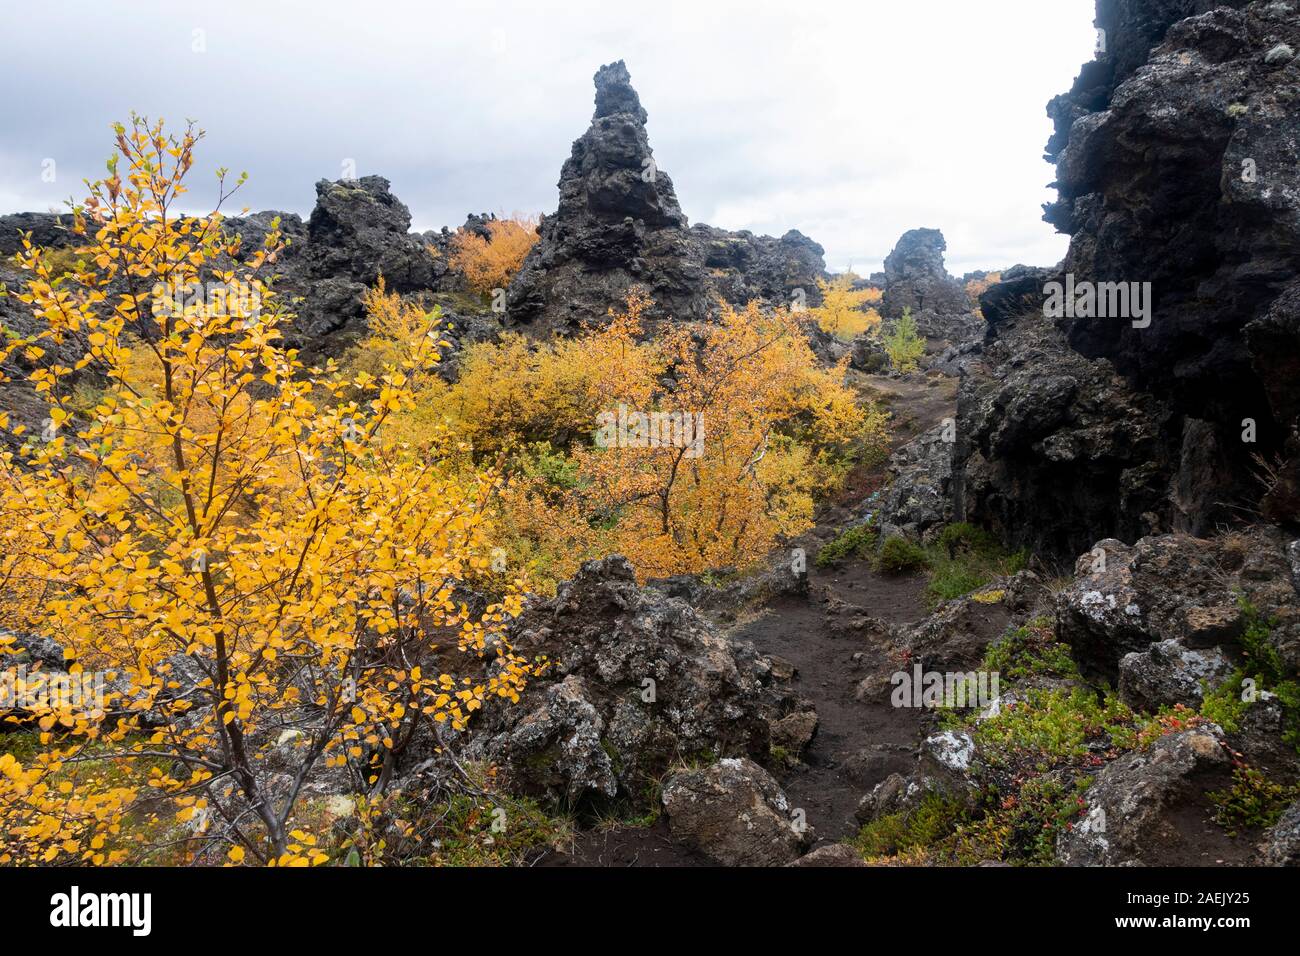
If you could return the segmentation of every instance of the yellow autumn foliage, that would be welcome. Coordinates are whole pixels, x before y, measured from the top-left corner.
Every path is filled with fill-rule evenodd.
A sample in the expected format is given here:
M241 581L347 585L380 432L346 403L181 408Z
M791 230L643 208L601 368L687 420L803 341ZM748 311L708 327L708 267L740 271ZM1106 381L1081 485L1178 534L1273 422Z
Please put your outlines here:
M489 220L486 227L489 234L487 238L463 228L452 238L449 262L453 268L461 272L470 288L478 294L487 296L495 289L504 289L522 264L531 248L538 240L538 220L534 217L516 214L509 217Z
M533 585L545 590L573 572L583 560L615 552L626 554L643 574L654 576L752 565L784 537L800 534L811 525L814 496L835 490L849 458L884 447L886 417L872 406L863 406L844 382L844 367L821 367L810 349L797 316L785 310L765 311L756 302L740 309L723 303L717 323L674 326L654 340L643 338L642 318L652 303L634 290L621 310L576 337L536 344L517 334L470 347L461 358L457 382L419 398L421 419L440 422L473 446L475 457L505 461L508 478L497 501L500 542L514 560L531 568Z
M499 627L520 605L514 590L473 620L452 597L456 584L488 566L490 506L501 476L449 464L463 444L443 430L426 436L419 453L390 434L390 421L411 409L438 356L437 315L385 312L382 289L370 303L380 333L404 343L372 371L307 370L280 338L286 315L263 277L283 249L277 222L259 250L245 250L223 230L220 208L234 190L222 175L218 210L198 218L177 213L200 133L189 126L178 136L138 117L117 129L117 154L72 217L87 271L60 277L27 236L17 260L31 277L19 298L39 321L35 334L3 343L0 358L21 353L50 416L39 434L4 419L17 450L0 453L0 586L9 597L4 628L57 641L74 670L108 675L102 700L34 702L20 719L39 735L41 749L28 757L0 757L0 863L111 863L122 859L130 839L123 820L171 814L186 830L186 859L213 852L273 865L313 865L328 857L293 821L308 774L327 767L360 794L382 789L416 731L464 725L489 697L515 700L534 667L511 651ZM116 785L88 792L73 771L89 764L114 767ZM177 298L174 289L250 290L235 309L208 296Z
M827 281L822 279L817 280L823 303L809 311L823 330L844 340L849 340L862 333L879 330L882 318L873 306L882 300L882 291L872 287L857 289L853 287L858 277L849 270Z

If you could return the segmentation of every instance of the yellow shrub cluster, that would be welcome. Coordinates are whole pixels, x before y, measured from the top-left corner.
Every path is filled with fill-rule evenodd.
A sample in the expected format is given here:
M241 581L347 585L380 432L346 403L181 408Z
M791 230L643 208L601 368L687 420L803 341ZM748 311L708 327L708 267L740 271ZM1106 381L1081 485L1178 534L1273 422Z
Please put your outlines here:
M849 458L884 445L885 415L861 404L843 382L844 369L821 367L800 328L799 317L786 311L723 305L717 323L677 326L650 342L642 339L642 317L652 303L634 291L621 311L577 337L536 344L517 334L467 349L456 384L421 397L416 415L441 422L472 445L476 456L502 460L509 477L497 500L499 538L513 559L531 565L535 587L566 577L585 559L612 552L624 553L646 575L663 575L749 565L783 538L810 527L814 495L834 489Z
M450 264L463 274L469 287L476 293L486 296L494 289L506 287L538 239L537 218L517 215L508 218L494 219L487 223L489 239L462 228L452 239Z
M853 288L858 278L853 272L845 272L828 281L818 279L818 286L823 298L822 305L811 310L813 316L823 330L845 340L849 340L864 332L874 332L880 329L881 317L874 307L884 297L880 289L870 287L859 289Z

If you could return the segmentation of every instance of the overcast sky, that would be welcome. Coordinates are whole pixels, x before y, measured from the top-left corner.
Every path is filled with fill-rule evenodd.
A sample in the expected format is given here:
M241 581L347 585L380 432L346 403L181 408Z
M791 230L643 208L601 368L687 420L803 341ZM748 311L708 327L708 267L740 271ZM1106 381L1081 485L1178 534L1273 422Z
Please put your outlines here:
M1053 264L1067 243L1039 218L1054 171L1040 156L1050 131L1045 102L1068 87L1094 47L1093 0L882 0L775 2L569 0L563 2L280 0L65 2L24 4L6 13L0 47L0 212L49 209L82 192L82 177L98 178L112 146L111 123L135 111L176 121L194 117L208 132L192 181L194 207L211 197L210 170L222 165L251 173L241 204L309 214L317 178L339 179L349 158L360 175L386 175L421 229L460 224L468 211L553 211L559 168L593 112L592 75L600 64L624 58L646 109L658 167L671 176L689 221L774 234L796 227L823 244L830 268L873 272L904 230L922 225L943 229L953 273L1018 263Z

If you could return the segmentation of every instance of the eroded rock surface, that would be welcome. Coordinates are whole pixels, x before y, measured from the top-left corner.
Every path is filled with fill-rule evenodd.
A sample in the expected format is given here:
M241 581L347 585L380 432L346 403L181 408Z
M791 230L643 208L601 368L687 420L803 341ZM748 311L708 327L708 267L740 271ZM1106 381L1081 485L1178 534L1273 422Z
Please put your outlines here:
M749 760L728 758L701 769L675 774L664 783L662 800L674 836L724 866L772 866L788 864L798 859L813 837L812 830L803 825L777 782L762 768Z
M572 580L561 585L554 599L532 604L511 625L513 646L528 656L545 655L553 664L543 677L532 682L518 705L494 709L474 735L469 754L498 763L509 786L516 791L574 805L624 795L639 801L646 787L678 759L744 755L762 760L768 757L771 735L763 708L763 670L756 655L739 661L729 642L690 606L657 590L639 588L627 559L616 556L586 563Z
M543 218L540 239L511 283L508 298L508 321L538 334L548 331L573 332L585 322L600 322L609 308L620 308L630 288L640 287L655 301L649 319L702 320L714 312L718 296L738 304L757 297L779 304L818 304L816 280L826 272L822 247L793 229L778 239L699 225L689 228L669 175L656 165L646 127L647 116L622 60L602 67L595 75L596 107L590 128L575 143L560 172L558 211Z

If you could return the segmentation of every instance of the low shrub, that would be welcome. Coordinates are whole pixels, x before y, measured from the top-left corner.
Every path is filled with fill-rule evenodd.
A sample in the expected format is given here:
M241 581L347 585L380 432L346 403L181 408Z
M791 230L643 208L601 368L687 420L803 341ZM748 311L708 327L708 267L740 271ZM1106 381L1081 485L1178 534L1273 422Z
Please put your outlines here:
M819 550L815 560L816 567L826 567L836 564L850 556L865 558L875 549L878 539L878 532L868 524L860 524L846 530Z
M883 574L898 575L915 572L927 566L928 560L925 551L917 545L899 536L892 536L883 543L877 557L877 567Z

